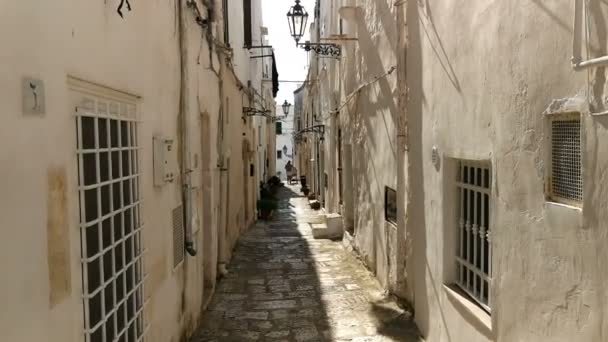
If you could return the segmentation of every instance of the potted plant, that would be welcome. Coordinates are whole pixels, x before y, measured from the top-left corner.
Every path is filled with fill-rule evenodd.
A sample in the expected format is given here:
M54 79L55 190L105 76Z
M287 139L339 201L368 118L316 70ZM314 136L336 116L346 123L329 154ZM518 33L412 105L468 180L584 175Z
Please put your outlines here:
M257 201L257 206L260 218L264 220L268 220L271 216L273 212L273 211L277 209L277 201L271 198L267 197L265 198L261 198L261 199Z

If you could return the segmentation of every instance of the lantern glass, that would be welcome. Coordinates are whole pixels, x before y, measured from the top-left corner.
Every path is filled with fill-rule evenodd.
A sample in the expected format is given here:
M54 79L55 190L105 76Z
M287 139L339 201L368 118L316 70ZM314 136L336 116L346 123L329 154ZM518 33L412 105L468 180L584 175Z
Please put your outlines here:
M284 115L288 115L289 113L289 109L290 111L291 104L285 100L282 106L283 111Z
M296 0L296 4L290 8L290 10L287 14L288 22L290 30L290 33L296 42L297 44L303 36L305 31L308 17L308 14L304 8L300 5L300 1Z

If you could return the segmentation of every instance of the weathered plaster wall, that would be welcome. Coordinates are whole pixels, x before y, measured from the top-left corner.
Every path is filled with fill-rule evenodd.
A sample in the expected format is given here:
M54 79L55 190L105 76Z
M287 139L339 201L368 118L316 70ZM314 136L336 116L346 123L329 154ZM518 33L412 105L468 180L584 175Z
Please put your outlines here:
M174 2L132 3L133 11L124 11L124 20L116 15L116 1L82 2L55 1L36 4L13 2L0 5L0 40L6 43L0 54L0 88L3 94L0 107L4 120L0 128L0 141L5 148L0 149L0 184L4 195L0 200L0 226L7 237L0 242L0 270L5 280L0 285L0 300L3 306L0 315L0 329L3 339L13 341L83 341L79 214L74 108L82 99L82 94L69 90L68 75L93 83L140 96L136 103L141 122L139 127L142 173L140 186L143 204L146 287L145 297L149 299L145 314L149 326L148 341L177 341L194 328L204 303L202 296L209 297L215 282L215 271L220 234L215 230L221 220L220 152L222 139L238 142L235 154L241 162L239 172L234 174L233 200L243 199L241 93L234 90L229 96L235 104L232 121L239 125L237 130L222 129L220 95L222 86L210 65L219 73L220 63L214 46L212 53L190 9L184 8L187 20L186 41L188 85L187 90L193 194L192 227L198 254L174 269L172 261L171 210L182 203L180 180L162 187L153 187L152 156L152 136L158 135L179 140L179 59L176 6ZM42 79L46 93L46 112L42 115L24 115L21 104L21 78L25 76ZM241 211L248 204L250 216L239 223L251 222L254 213L255 183L251 181L251 197L236 205ZM239 63L243 74L258 74L249 69L248 56ZM253 129L246 126L245 135L251 139ZM254 7L259 15L259 1L254 1ZM206 17L206 9L199 1L198 5ZM214 35L219 35L213 22Z
M606 262L605 206L604 170L606 166L601 139L607 134L605 117L591 117L584 102L575 109L582 113L583 147L584 201L583 210L547 203L544 191L545 177L548 161L545 111L554 100L579 96L584 99L589 89L595 98L604 96L605 75L603 69L575 72L571 67L574 1L514 1L485 3L439 0L441 1L407 1L408 44L407 65L408 107L408 170L404 178L411 195L407 210L407 228L413 235L414 256L407 264L413 264L415 315L419 328L428 341L606 341L606 300L605 273L600 266ZM455 191L450 164L451 158L492 161L493 291L492 318L479 312L472 314L461 302L451 300L444 285L453 282L454 265L447 253L455 242L448 232L455 227L455 218L449 214L449 194ZM601 44L590 44L594 56L606 54L605 6L598 1L591 1L591 32L600 36ZM437 146L442 157L441 168L435 168L431 161L432 146ZM588 77L593 87L588 89Z
M396 253L395 243L397 227L384 221L384 203L385 187L397 188L397 79L394 74L386 75L387 71L396 65L397 51L395 44L396 34L396 14L391 1L344 1L340 2L325 2L321 4L321 38L339 34L340 6L358 6L358 9L343 15L343 34L348 38L357 38L357 41L341 41L343 56L340 60L319 59L319 75L322 100L320 112L326 125L325 156L325 170L328 174L327 209L331 212L344 211L346 226L354 225L354 247L385 287L389 288L389 274L394 262L389 256L389 251ZM338 175L338 129L342 129L342 139L344 206L340 206ZM342 107L337 117L330 113L338 107Z

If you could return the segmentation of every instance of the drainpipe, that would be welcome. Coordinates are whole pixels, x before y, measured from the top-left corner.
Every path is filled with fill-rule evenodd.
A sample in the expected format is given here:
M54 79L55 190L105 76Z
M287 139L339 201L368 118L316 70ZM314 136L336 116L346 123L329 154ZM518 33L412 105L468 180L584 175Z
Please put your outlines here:
M573 24L573 55L571 63L572 67L575 71L579 71L594 67L608 65L608 56L604 56L583 61L582 60L580 46L581 42L583 21L581 20L583 17L583 0L575 0L575 6Z
M186 93L188 85L187 68L186 29L186 21L185 14L183 9L184 5L182 0L178 2L179 38L180 64L180 86L179 95L180 99L179 114L179 120L181 133L180 146L180 150L182 162L181 169L181 176L182 196L184 212L185 234L185 249L189 255L193 256L197 255L192 234L192 202L191 183L190 152L189 145L190 147L189 131L187 122L188 108L188 103Z

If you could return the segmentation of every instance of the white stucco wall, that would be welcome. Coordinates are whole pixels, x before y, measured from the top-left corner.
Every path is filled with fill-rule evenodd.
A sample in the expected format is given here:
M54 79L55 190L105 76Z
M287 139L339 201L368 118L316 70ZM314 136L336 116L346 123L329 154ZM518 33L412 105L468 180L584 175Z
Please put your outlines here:
M584 197L582 210L548 203L544 189L549 162L547 150L546 110L554 100L582 95L589 91L592 99L603 97L604 71L574 72L570 65L572 52L574 1L549 3L514 1L481 6L441 0L417 8L408 5L410 48L408 55L408 85L413 91L409 94L408 117L413 135L409 159L412 165L418 165L422 179L411 180L422 186L413 198L417 203L411 209L425 214L414 217L413 230L415 246L424 241L425 250L414 248L415 286L417 321L429 340L448 340L458 336L470 336L467 340L534 341L605 340L606 287L601 280L603 272L596 266L606 259L602 219L606 203L597 196L605 191L602 176L595 171L605 168L601 138L606 135L603 117L590 117L586 99L577 107L562 109L582 112ZM451 158L491 160L493 171L493 264L494 303L492 310L492 332L487 334L457 312L462 308L448 300L440 284L452 281L446 276L453 265L442 262L442 254L436 254L454 241L446 239L446 232L452 225L444 213L447 206L445 194L451 191L445 168L434 172L430 160L432 146L439 146L444 162ZM591 49L597 40L605 41L605 11L599 8L599 2L590 1ZM594 55L606 54L603 42ZM438 321L435 317L441 314L446 318Z
M372 270L377 273L378 278L385 287L391 287L389 274L397 268L389 258L389 250L395 251L397 227L384 221L384 204L385 186L397 190L397 141L396 122L398 115L397 79L394 74L386 75L387 71L396 65L397 51L393 46L396 35L395 14L390 1L358 2L363 8L343 22L344 38L357 38L357 41L339 40L339 11L341 6L355 5L347 1L321 2L321 16L318 20L319 34L323 43L332 36L342 47L342 57L338 59L324 58L315 59L316 66L311 62L312 79L319 80L313 86L317 95L307 96L309 106L318 106L314 112L325 127L325 137L320 155L322 159L321 182L326 210L341 213L345 216L345 225L353 227L354 247ZM338 176L338 129L342 134L343 203L340 204ZM328 179L326 189L324 182L325 173ZM339 115L332 113L340 107ZM316 158L316 151L312 151L312 158Z
M575 1L550 3L516 1L487 4L443 0L434 2L344 1L342 5L359 6L359 11L345 12L346 34L359 40L342 44L344 54L339 63L321 59L317 68L311 61L311 72L321 80L319 87L310 86L308 106L317 94L322 94L321 114L335 106L332 90L336 92L340 105L355 88L396 65L398 70L363 89L335 118L326 118L325 171L330 173L327 206L343 213L346 222L353 221L355 248L386 287L414 302L416 322L427 341L605 341L606 288L601 267L607 256L602 246L607 240L602 231L606 207L603 170L606 166L601 139L607 134L603 116L590 116L589 111L605 111L605 73L603 69L575 72L571 67L573 34L585 58L606 55L606 11L598 1L589 1L589 56L585 55L584 29L572 27ZM492 167L493 291L491 315L449 289L454 280L455 217L451 213L455 189L453 161L458 159L491 161ZM547 128L548 113L581 112L584 198L580 209L549 203L545 189L549 162ZM346 191L343 206L337 206L336 176L332 177L337 150L332 146L338 126L342 128L345 183L352 182L353 193ZM383 186L398 188L399 222L397 229L383 223ZM320 27L330 30L337 17L333 3L322 2ZM441 160L437 167L431 161L433 147L437 147Z
M74 109L86 95L70 89L68 78L75 77L104 90L103 96L126 93L135 95L137 112L140 118L139 141L142 147L140 159L142 169L141 188L146 273L145 296L148 300L145 312L149 341L177 341L191 333L215 282L221 207L220 152L225 151L223 140L232 141L242 165L241 150L243 135L253 137L253 125L242 126L240 103L233 107L231 123L237 126L222 129L219 82L215 74L208 70L211 59L217 72L220 63L215 50L211 53L191 10L184 8L188 20L186 38L188 86L187 90L193 194L192 224L198 254L174 269L172 259L171 210L182 203L180 179L160 187L153 186L152 137L156 135L179 140L180 132L178 123L180 78L176 5L168 2L132 2L132 11L124 10L124 20L117 15L115 2L82 2L54 1L35 4L17 1L0 5L0 40L6 43L0 54L0 109L4 119L0 129L0 141L5 147L0 149L0 184L4 195L0 199L0 226L7 237L0 242L0 271L6 281L0 283L0 301L3 307L0 314L0 330L4 341L83 341L83 321L81 264L75 121ZM43 115L25 115L22 106L21 79L26 76L42 80L45 88L46 110ZM232 207L249 207L249 223L254 219L255 181L247 178L251 185L250 198L243 199L242 168L231 176L235 185ZM244 56L238 62L245 83L250 75L258 75L245 52L238 52ZM234 85L225 91L230 101L243 98ZM261 24L260 1L254 1L255 23ZM218 28L220 20L212 26L214 34L220 36ZM61 257L49 259L49 253L62 252ZM232 222L232 228L242 230L243 226ZM207 10L198 2L204 17ZM224 138L217 139L220 131L224 131ZM56 246L58 240L66 246ZM51 278L60 282L50 284Z

